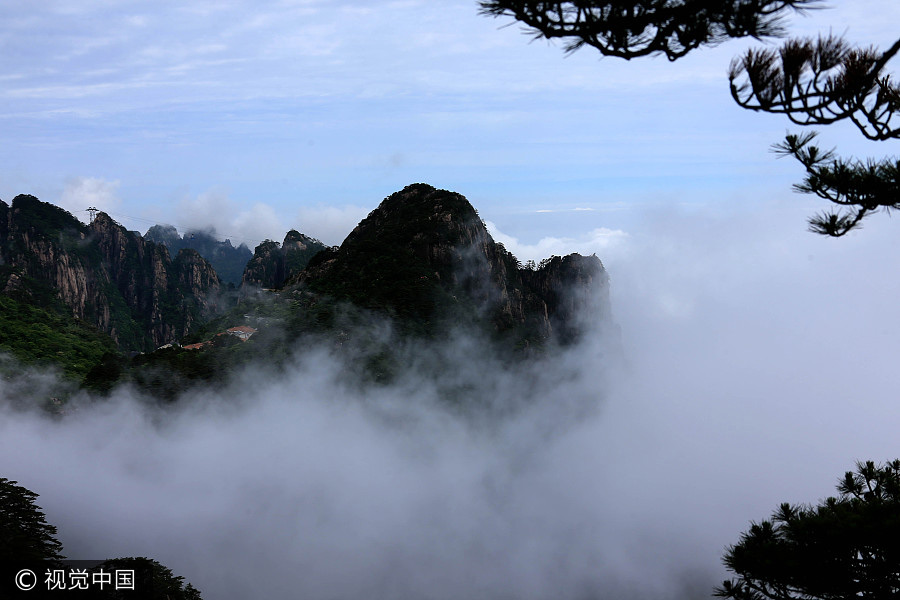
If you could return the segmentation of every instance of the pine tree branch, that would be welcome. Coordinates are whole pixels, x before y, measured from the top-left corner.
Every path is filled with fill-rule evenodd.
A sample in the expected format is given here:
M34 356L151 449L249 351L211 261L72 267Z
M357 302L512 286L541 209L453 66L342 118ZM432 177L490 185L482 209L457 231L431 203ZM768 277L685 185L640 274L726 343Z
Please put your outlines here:
M841 37L830 35L816 39L790 39L779 49L751 49L744 55L733 60L729 69L730 94L740 106L752 110L786 115L793 123L800 125L827 125L846 119L852 121L867 139L882 140L900 137L900 90L889 76L882 73L887 64L900 50L900 38L885 53L873 48L853 48Z
M565 2L546 2L527 0L484 0L479 3L481 14L495 17L510 16L526 26L526 31L537 39L567 38L564 51L570 53L586 45L598 50L605 56L619 57L627 60L650 55L663 54L672 62L701 46L717 44L729 38L754 37L759 39L784 35L782 16L789 10L800 12L817 7L821 0L735 0L716 2L705 0L687 0L609 1L585 0Z

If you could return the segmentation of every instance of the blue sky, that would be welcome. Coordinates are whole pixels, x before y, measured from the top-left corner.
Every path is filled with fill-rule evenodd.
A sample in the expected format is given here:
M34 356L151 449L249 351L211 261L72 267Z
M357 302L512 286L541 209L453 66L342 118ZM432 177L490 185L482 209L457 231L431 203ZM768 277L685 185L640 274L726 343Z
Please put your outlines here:
M0 150L0 198L9 201L18 193L31 193L74 211L94 205L107 209L129 228L145 231L149 220L195 227L210 225L251 245L266 236L279 240L290 226L335 244L382 198L407 184L420 181L463 193L498 230L532 244L546 236L583 236L599 228L634 229L649 207L679 205L729 207L790 195L790 184L801 176L796 164L775 160L767 148L785 134L786 120L742 111L729 98L725 74L730 58L747 45L742 40L697 52L674 64L660 58L628 62L602 58L587 49L565 58L558 45L530 41L514 24L479 16L474 0L431 2L413 0L339 1L302 0L274 2L63 2L12 3L0 9L0 126L5 142ZM900 7L888 0L850 4L792 19L795 32L845 31L852 38L884 45L892 41L890 24L900 21ZM835 127L824 140L850 150L883 154L885 144L868 151L851 130Z

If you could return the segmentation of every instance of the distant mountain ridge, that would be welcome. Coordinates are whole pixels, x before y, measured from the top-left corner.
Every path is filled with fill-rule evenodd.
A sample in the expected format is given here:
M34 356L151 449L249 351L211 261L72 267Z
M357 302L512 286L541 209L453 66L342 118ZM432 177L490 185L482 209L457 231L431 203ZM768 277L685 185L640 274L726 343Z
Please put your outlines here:
M215 235L215 231L190 230L180 236L175 227L170 225L154 225L142 236L146 240L165 245L169 250L170 254L175 255L182 249L187 248L195 250L211 264L223 283L230 283L236 286L240 286L246 265L253 256L253 252L243 243L237 246L233 246L230 239L219 241Z
M304 269L312 258L321 251L328 247L317 239L309 237L297 231L292 229L285 236L283 243L267 240L257 246L251 259L246 263L241 280L242 286L249 286L269 289L282 287L287 280L294 278Z
M194 382L225 381L232 370L256 359L286 365L297 343L324 343L363 365L357 371L380 382L399 372L401 339L439 340L455 330L470 333L514 357L531 350L571 344L610 317L609 278L599 257L574 254L524 266L490 235L475 209L463 195L418 183L390 195L353 230L339 247L331 247L292 229L281 244L268 240L259 245L241 273L242 293L228 292L212 264L195 250L182 247L173 259L169 249L186 240L173 227L151 226L146 238L119 225L103 212L87 226L62 209L27 195L17 196L10 206L0 201L0 300L5 312L2 324L17 331L0 334L0 345L25 360L52 358L93 390L108 390L123 379L170 400ZM215 334L241 326L253 327L255 333L244 340ZM208 249L237 250L208 236ZM387 330L369 327L384 318L394 325ZM103 342L101 332L107 334L120 351ZM88 349L78 339L94 339L101 335ZM129 359L127 350L147 353Z

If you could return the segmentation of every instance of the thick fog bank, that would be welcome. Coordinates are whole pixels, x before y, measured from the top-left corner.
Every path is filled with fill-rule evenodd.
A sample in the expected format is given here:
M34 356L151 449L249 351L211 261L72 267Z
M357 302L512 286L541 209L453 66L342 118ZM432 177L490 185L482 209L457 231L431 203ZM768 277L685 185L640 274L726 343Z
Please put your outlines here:
M7 409L0 427L0 474L34 490L71 558L149 555L184 576L210 598L286 597L307 598L704 598L725 574L720 565L721 552L754 520L764 518L782 501L813 502L833 493L835 480L858 459L886 460L900 455L896 442L900 413L896 399L900 285L896 223L883 218L845 240L827 240L805 233L792 211L776 206L772 212L718 217L673 212L647 224L602 256L612 276L613 306L626 354L625 365L605 372L596 341L521 373L486 360L471 341L448 342L447 369L439 382L410 373L395 384L362 392L347 383L332 355L315 349L302 356L288 377L275 378L263 368L242 373L224 398L196 396L178 412L159 419L122 391L108 403L80 410L59 423ZM437 399L442 385L467 381L477 390L489 389L496 406L531 406L490 423L468 419Z

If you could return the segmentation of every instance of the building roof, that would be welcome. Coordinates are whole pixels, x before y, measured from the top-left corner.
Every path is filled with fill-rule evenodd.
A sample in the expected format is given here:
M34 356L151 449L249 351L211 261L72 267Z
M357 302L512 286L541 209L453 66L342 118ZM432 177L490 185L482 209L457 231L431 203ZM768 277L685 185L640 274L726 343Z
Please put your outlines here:
M248 326L240 326L234 327L227 329L227 333L241 333L252 334L257 332L258 330Z

